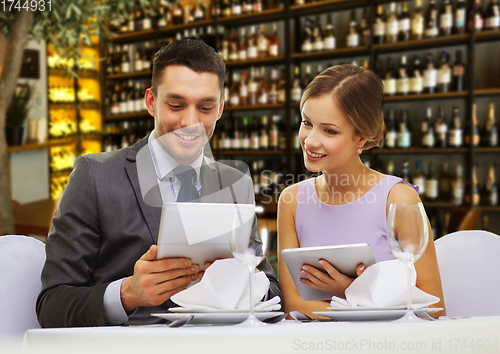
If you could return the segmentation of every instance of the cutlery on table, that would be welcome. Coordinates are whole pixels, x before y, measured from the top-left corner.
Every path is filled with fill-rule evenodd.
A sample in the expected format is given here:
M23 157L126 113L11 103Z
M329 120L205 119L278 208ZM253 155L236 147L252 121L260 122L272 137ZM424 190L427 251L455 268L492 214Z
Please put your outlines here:
M187 315L176 320L167 325L169 327L174 327L172 328L184 326L189 323L194 317L194 315Z

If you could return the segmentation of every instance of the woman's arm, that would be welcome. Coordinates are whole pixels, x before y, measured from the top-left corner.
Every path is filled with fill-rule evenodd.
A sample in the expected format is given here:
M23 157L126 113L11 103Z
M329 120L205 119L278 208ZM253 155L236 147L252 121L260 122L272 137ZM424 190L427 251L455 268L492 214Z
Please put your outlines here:
M325 308L329 306L329 303L325 301L306 301L302 300L283 259L280 252L284 249L300 247L295 227L295 218L297 203L296 199L298 190L298 183L287 188L281 193L278 204L278 239L279 281L283 296L285 312L298 311L314 318L323 318L322 316L314 315L311 311L325 311Z
M415 264L417 276L416 286L420 289L441 299L438 303L430 306L443 308L445 307L439 270L435 249L431 226L427 218L429 233L429 239L427 247L424 253L421 257ZM399 202L416 203L421 202L420 198L413 188L406 184L402 183L398 183L390 191L387 202L387 211L386 215L388 215L389 205L392 203L401 203ZM446 315L445 310L434 313L433 317Z

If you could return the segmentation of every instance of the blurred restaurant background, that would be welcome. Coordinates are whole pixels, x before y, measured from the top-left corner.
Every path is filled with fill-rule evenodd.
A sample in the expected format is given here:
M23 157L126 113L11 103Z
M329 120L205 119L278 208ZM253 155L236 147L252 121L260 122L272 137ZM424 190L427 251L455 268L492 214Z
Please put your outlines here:
M48 40L40 42L30 41L25 49L16 97L23 98L26 83L31 89L25 102L29 109L25 120L6 130L11 171L11 186L16 234L34 235L44 240L49 230L51 218L70 175L75 158L83 154L110 151L132 145L153 130L154 120L144 108L144 90L150 86L152 57L160 47L183 38L199 39L214 47L226 62L225 108L210 144L212 153L217 160L239 159L246 162L254 183L261 232L267 233L272 248L276 249L276 201L284 187L312 176L305 168L297 134L300 123L299 103L303 91L315 75L332 65L345 64L360 65L373 71L384 81L386 134L382 146L362 153L361 158L366 165L381 172L398 176L418 186L436 238L456 230L483 229L500 234L498 191L499 154L497 115L500 109L500 17L498 0L435 0L398 1L372 0L328 1L284 0L181 0L150 0L147 6L138 6L120 21L109 24L113 37L93 37L91 45L82 46L83 56L74 61L70 53L59 53ZM0 41L0 64L7 54L5 41ZM78 75L67 74L70 68Z

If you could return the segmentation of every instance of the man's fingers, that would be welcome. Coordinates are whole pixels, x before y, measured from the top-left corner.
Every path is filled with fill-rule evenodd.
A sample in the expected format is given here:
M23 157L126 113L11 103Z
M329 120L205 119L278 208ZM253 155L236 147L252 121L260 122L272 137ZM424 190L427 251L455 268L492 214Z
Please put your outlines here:
M141 256L140 260L149 261L154 261L156 257L157 251L157 247L156 245L152 245L146 253Z

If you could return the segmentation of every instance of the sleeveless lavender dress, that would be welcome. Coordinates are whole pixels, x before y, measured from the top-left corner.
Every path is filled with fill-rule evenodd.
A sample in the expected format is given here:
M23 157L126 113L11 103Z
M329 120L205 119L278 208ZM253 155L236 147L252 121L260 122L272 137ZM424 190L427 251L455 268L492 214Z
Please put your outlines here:
M398 177L386 175L364 195L355 200L357 196L353 195L346 199L347 204L339 205L327 205L320 200L315 188L315 177L299 183L295 225L300 247L309 247L335 245L363 243L370 244L377 262L395 259L388 246L386 238L387 229L386 222L387 218L386 211L388 194L394 185L401 182L414 186Z

